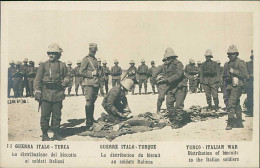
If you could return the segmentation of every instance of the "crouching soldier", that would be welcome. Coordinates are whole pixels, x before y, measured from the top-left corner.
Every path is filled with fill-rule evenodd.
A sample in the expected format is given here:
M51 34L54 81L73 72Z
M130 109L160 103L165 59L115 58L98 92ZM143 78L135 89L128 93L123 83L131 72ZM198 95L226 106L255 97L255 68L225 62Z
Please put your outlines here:
M224 69L224 78L226 82L227 82L225 87L226 87L230 88L226 95L228 99L227 103L228 119L226 130L230 130L235 127L242 128L243 128L242 117L242 110L240 104L240 97L242 93L244 85L244 80L247 76L247 70L246 63L242 60L238 58L239 53L237 48L235 45L231 45L228 50L227 54L229 59L229 62L225 64Z
M126 96L126 92L131 91L132 88L134 84L133 80L129 79L126 79L120 82L122 83L119 85L114 86L104 98L102 104L103 107L106 111L111 117L111 118L115 118L121 120L125 120L130 112L128 105L128 102Z
M42 141L59 140L63 139L59 134L61 118L62 101L65 99L65 87L69 84L69 79L67 75L67 71L66 64L60 61L59 60L61 55L62 49L58 45L54 43L49 46L47 52L49 59L45 62L41 63L38 69L34 82L35 100L39 101L39 107L41 104L41 118L40 122L42 133ZM51 114L52 116L52 123L54 134L53 138L51 140L47 134L49 127L49 123Z

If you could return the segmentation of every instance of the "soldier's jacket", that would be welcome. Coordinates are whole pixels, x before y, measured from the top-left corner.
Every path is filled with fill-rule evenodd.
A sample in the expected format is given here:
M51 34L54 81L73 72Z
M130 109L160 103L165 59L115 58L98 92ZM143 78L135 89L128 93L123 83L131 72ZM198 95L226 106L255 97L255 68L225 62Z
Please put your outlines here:
M8 80L12 80L13 78L13 72L15 68L16 67L9 67L8 70Z
M233 77L237 77L239 79L238 82L238 86L243 87L244 85L244 79L248 77L247 69L246 64L244 61L239 58L235 59L237 60L230 62L232 61L225 63L223 73L223 81L226 87L227 86L228 88L232 87L232 79ZM230 68L232 68L234 69L234 73L231 74L230 72Z
M199 66L197 67L198 73L198 77L200 77L202 67L201 69L201 66Z
M219 65L218 69L219 67L219 82L222 83L223 81L222 75L223 73L224 68L223 67Z
M186 66L184 72L185 70L185 76L189 79L193 79L196 77L194 76L198 74L198 68L194 65L189 64L187 65Z
M117 66L113 66L111 69L111 73L112 79L120 79L121 73L122 75L122 71L121 67Z
M149 74L148 70L148 66L146 65L140 65L138 68L137 72L139 75L139 79L147 79Z
M75 70L71 67L67 67L68 75L71 81L72 79L73 81L73 77L75 76Z
M22 71L21 67L14 67L12 73L11 74L13 77L13 79L19 79L17 78L21 79L25 76L24 75Z
M150 67L148 71L149 77L152 77L156 70L156 69L155 65L154 68L152 65L151 69Z
M101 66L101 78L104 80L108 80L109 78L110 72L109 67L105 66Z
M93 76L92 73L93 71L97 71L98 74L100 74L98 66L98 63L96 58L89 55L85 56L87 57L84 57L81 63L81 68L80 66L79 72L83 77L84 79L82 83L83 86L86 86L99 87L100 82L99 79L99 75L97 76Z
M253 61L252 60L246 63L248 74L248 78L247 76L248 80L252 80L253 81L254 80L253 69Z
M24 79L27 79L28 71L29 65L24 65L26 64L22 65L21 66L21 71L23 75Z
M121 86L122 85L115 85L104 98L102 104L104 108L112 113L112 114L117 115L121 112L118 111L118 107L120 107L123 103L127 108L128 104L127 99L125 95L125 92L122 91Z
M136 79L137 68L134 66L130 66L128 70L127 77L128 78L134 80Z
M35 78L36 77L37 69L36 67L30 66L27 68L27 78Z
M206 61L202 63L201 67L200 78L200 82L203 84L211 84L209 85L219 82L219 78L220 74L218 66L219 67L219 65L217 63L217 62L210 60L211 61Z
M65 95L64 93L65 89L61 86L61 83L64 78L68 78L67 69L66 64L60 61L52 62L49 59L48 61L41 63L37 71L37 73L34 82L34 89L37 93L37 91L41 91L42 95L42 100L44 100L50 102L56 102L65 99Z
M75 67L74 72L75 70L75 83L81 83L83 81L83 77L82 76L79 72L80 67L76 66L78 67Z
M165 79L168 81L169 91L175 92L176 91L178 87L187 86L187 79L184 74L184 68L182 63L176 59L168 65L166 66L164 66L163 70L165 75Z

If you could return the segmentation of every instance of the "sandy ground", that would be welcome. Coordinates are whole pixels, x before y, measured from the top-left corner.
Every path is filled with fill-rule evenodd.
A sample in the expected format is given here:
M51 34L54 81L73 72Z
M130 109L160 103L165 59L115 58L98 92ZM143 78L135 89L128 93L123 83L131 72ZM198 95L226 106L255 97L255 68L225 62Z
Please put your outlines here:
M225 130L226 124L227 116L215 119L210 119L205 121L193 122L189 123L182 128L178 129L172 129L168 126L162 129L141 133L129 134L118 137L112 141L186 141L184 140L193 141L250 141L252 138L253 118L247 118L243 114L244 124L244 128L240 129L236 128L228 131ZM19 103L11 104L7 105L9 109L8 114L8 133L10 141L41 141L40 117L40 113L37 112L38 104L33 98L26 98L28 102L23 104ZM85 124L85 114L84 110L85 102L84 96L74 96L66 98L63 103L61 127L66 131L66 141L109 141L104 138L96 138L85 136L79 136L76 134L83 131L83 127ZM137 115L141 113L150 112L154 113L156 110L157 95L133 95L129 94L127 97L133 115ZM185 109L188 109L190 106L195 105L206 106L206 99L204 93L199 93L195 94L188 94L185 101ZM102 112L105 112L101 105L103 98L99 96L96 102L94 118L99 118ZM219 93L220 106L224 107L223 99L223 95ZM242 95L241 100L241 104L244 100L246 95ZM162 107L162 109L165 109L165 101ZM136 93L138 89L136 86ZM51 136L52 132L48 134ZM147 89L151 91L151 88Z

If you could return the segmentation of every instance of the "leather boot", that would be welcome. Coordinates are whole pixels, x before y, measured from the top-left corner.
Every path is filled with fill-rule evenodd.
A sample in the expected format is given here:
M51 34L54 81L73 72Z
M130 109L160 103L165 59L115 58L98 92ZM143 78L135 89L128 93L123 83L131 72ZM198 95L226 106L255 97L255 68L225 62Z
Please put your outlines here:
M48 136L47 131L48 130L42 130L42 141L52 141L52 139Z
M237 128L244 128L242 120L242 116L237 116L237 118L234 124L234 127Z
M158 101L157 102L157 113L160 113L161 108L162 104L162 102Z
M91 114L90 118L93 123L97 123L97 122L94 118L94 110L95 106L94 103L91 107L90 113L91 111L90 115Z
M93 123L91 119L91 108L87 106L85 106L86 120L86 129L89 130L91 126L92 128L93 124Z
M145 95L147 95L147 88L145 88Z
M139 95L141 95L141 88L139 88Z
M214 111L218 111L220 108L218 104L215 104Z
M60 132L60 129L58 128L54 128L54 136L51 138L54 140L59 140L57 141L65 140L60 134L59 130Z
M207 111L211 111L212 109L212 105L210 103L206 108Z
M227 125L225 129L228 130L232 130L233 126L233 119L228 119Z

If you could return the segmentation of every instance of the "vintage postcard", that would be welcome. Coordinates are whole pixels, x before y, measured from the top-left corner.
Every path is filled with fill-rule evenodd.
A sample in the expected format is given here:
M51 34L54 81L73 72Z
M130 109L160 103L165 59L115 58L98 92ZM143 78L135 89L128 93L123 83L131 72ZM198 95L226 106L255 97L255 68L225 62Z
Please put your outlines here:
M0 167L259 167L259 50L260 2L168 2L59 2L1 2L1 144Z

